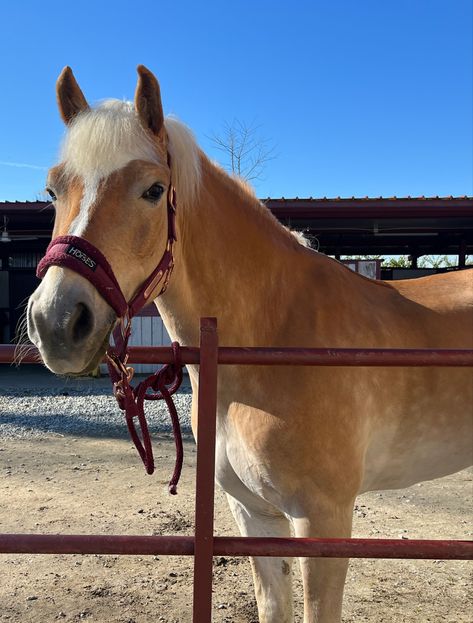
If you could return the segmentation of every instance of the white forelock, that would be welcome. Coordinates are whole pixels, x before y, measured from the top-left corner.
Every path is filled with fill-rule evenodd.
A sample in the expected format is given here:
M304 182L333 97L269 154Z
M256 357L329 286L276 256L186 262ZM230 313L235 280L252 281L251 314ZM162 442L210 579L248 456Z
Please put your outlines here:
M67 174L81 177L86 182L89 178L103 179L132 160L139 159L160 163L160 158L152 139L142 126L131 102L115 100L106 100L97 107L80 113L72 123L62 145L61 158ZM197 193L200 181L200 161L199 150L191 131L183 124L173 117L166 117L165 126L168 136L168 148L171 156L172 180L177 191L180 204L190 204Z

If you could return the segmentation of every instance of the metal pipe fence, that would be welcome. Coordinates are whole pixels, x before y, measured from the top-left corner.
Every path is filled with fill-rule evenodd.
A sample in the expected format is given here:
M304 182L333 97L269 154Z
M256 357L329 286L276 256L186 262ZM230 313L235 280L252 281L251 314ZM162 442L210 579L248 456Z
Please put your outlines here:
M194 580L193 623L210 623L212 606L212 558L219 555L236 556L287 556L377 558L447 559L473 559L473 541L449 540L349 539L323 539L236 537L219 537L214 535L214 498L215 442L217 391L217 371L219 365L377 366L441 366L458 367L473 366L473 349L320 349L284 348L244 348L218 347L216 319L204 317L201 321L200 347L181 347L182 363L199 364L198 433L196 478L195 537L164 536L0 534L0 553L57 554L91 554L188 555L194 557ZM174 361L171 347L130 347L130 363L168 363ZM14 358L14 345L0 345L0 363L11 363ZM37 353L32 347L22 359L23 363L39 363Z
M347 539L337 538L326 539L310 538L240 537L224 537L212 536L212 556L326 557L359 558L470 560L473 553L473 542L460 540L413 540L351 538ZM18 534L0 534L0 553L7 554L96 554L119 555L168 555L191 556L199 555L193 536L98 535Z
M309 366L339 366L414 367L418 366L427 367L469 367L473 366L473 350L467 349L359 349L337 348L276 348L244 347L218 347L217 360L218 365L259 365L282 366L286 365ZM174 362L173 350L169 347L130 346L128 363L165 364ZM186 364L200 364L200 347L181 347L182 362ZM10 364L15 362L16 346L0 344L0 363ZM36 348L30 347L21 358L21 363L42 364Z

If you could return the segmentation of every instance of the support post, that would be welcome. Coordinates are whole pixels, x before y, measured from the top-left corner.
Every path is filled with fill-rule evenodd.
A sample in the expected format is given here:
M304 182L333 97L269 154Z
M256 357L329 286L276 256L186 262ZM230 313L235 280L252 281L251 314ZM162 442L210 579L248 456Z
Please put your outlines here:
M418 259L419 257L417 253L413 252L412 252L409 257L410 263L410 268L413 269L417 269L418 267Z
M215 441L216 429L217 383L218 349L217 323L215 318L202 318L200 328L200 356L198 402L197 445L195 522L194 592L193 597L193 623L211 623L212 611L212 571L214 540L213 530L214 516Z
M466 254L467 248L466 241L467 240L463 239L460 241L458 259L458 268L465 268L466 264Z

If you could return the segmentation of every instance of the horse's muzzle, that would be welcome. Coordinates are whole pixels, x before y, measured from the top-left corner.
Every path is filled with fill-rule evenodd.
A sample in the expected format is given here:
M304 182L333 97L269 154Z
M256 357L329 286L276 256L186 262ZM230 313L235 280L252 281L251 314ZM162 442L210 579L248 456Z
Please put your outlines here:
M99 350L105 350L104 342L116 317L114 313L104 301L97 305L97 294L87 281L75 275L71 275L67 282L63 279L45 279L30 298L27 317L29 338L38 348L45 364L54 372L60 374L78 374L88 370L92 360L101 358L96 356ZM57 272L64 270L55 268Z

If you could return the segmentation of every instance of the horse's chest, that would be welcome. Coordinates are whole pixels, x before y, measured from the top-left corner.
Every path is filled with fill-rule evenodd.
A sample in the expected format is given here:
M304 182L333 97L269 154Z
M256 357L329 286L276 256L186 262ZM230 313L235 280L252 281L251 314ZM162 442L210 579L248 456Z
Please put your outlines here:
M280 506L281 500L281 492L277 491L269 473L265 472L263 464L251 460L244 448L233 443L228 446L226 438L222 436L217 442L216 449L216 481L223 490L244 505L254 507L257 500L268 502L274 506Z
M217 428L216 451L216 481L222 489L243 503L252 501L253 506L256 499L262 500L280 508L283 498L291 494L290 483L285 482L284 476L285 470L279 467L279 461L273 456L271 461L263 450L254 446L248 438L238 434L227 418Z

